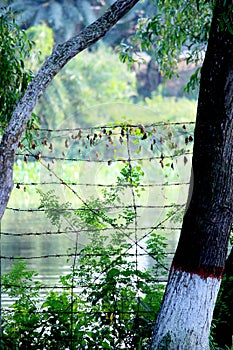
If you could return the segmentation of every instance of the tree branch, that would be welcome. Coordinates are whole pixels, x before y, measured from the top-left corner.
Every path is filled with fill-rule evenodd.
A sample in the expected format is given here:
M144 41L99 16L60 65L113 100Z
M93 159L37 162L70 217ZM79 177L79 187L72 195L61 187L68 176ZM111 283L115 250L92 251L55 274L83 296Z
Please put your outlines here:
M4 132L0 146L0 221L3 215L13 187L13 172L14 156L20 139L35 106L38 100L54 77L62 68L67 63L76 55L96 42L104 36L139 0L118 0L111 6L107 10L101 17L87 27L77 35L62 44L58 44L54 49L52 53L45 62L35 77L29 85L25 93L13 113L10 121Z

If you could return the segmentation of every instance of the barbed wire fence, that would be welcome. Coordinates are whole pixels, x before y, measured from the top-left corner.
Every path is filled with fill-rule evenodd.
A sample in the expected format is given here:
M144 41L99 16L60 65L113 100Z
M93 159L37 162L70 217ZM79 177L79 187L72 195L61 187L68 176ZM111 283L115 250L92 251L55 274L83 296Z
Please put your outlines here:
M185 123L121 124L82 128L44 129L35 130L32 140L23 140L20 144L16 155L15 188L5 214L1 227L1 263L2 275L10 271L12 261L28 261L28 266L38 272L38 280L43 281L40 287L42 296L49 290L68 290L59 283L59 276L65 274L69 269L65 259L69 259L71 263L70 310L60 311L69 313L71 326L75 321L74 316L77 312L71 307L75 302L75 294L79 288L87 288L89 283L76 286L75 270L83 253L82 249L88 242L87 233L97 234L101 231L109 238L115 230L127 238L128 246L117 254L108 252L111 261L107 268L112 269L112 262L123 258L134 262L136 274L135 287L139 291L140 279L140 271L153 265L157 258L147 248L145 243L154 231L167 238L166 261L161 267L164 271L168 271L180 230L180 221L176 217L181 216L185 206L191 168L192 147L194 123ZM48 208L41 206L38 190L44 193L53 190L61 201L69 202L70 206L53 207L54 218L66 213L64 226L54 225L48 218ZM120 185L125 191L122 203L109 203L103 207L91 206L90 200L97 200L100 206L105 191L119 186L119 173L127 164L128 170L126 181ZM69 215L73 213L86 213L87 209L102 223L101 229L72 222ZM103 210L115 217L122 214L125 210L131 210L133 219L125 227L105 217ZM1 294L1 315L5 312L13 312L10 306L12 301L6 293ZM14 281L11 286L1 283L1 288L23 288L21 283L18 287ZM97 259L106 253L96 252L84 253ZM69 349L74 349L74 334L71 330L69 345ZM140 179L134 179L134 168L142 175ZM159 278L159 283L165 283L167 277L163 273ZM96 274L94 280L98 284L102 272ZM138 303L136 314L140 313L140 303ZM126 312L123 307L122 313Z

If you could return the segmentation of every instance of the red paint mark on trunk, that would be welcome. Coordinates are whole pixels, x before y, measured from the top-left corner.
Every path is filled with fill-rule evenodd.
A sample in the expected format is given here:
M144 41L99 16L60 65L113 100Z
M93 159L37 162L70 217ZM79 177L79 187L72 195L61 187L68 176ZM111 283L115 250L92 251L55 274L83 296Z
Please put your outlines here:
M187 269L174 265L172 265L172 270L187 272L191 274L195 274L199 276L204 279L211 278L215 278L221 280L223 275L224 269L223 267L209 266L202 266L198 268L194 269Z

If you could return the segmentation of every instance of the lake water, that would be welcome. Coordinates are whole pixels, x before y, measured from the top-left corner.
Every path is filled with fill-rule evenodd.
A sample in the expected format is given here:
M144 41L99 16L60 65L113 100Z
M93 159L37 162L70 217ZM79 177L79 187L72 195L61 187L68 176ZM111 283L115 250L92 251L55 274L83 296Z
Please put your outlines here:
M68 271L67 259L66 255L69 249L73 249L75 244L76 234L72 233L56 233L57 229L50 222L46 217L44 211L29 211L38 208L38 194L33 190L14 189L9 205L2 222L1 249L3 258L2 261L2 273L8 272L14 258L19 257L25 257L29 267L37 271L43 280L47 280L53 283L57 276ZM139 240L165 219L171 203L181 204L185 202L188 185L179 186L175 185L164 189L155 187L147 188L143 194L143 198L140 199L140 206L145 206L137 208L137 237ZM170 253L174 252L177 242L179 234L179 230L168 229L180 224L169 223L169 220L162 224L163 229L157 229L158 232L166 237L168 245L167 251ZM87 242L87 238L85 232L79 234L79 248L83 247ZM151 258L146 255L140 258L143 266L151 265ZM14 202L14 197L21 199L20 208ZM70 196L65 194L67 190L63 190L63 196L72 202ZM139 243L145 246L145 238ZM74 207L78 207L81 205L76 202ZM131 237L134 239L134 232ZM17 211L21 209L26 211ZM163 205L167 208L162 208ZM96 189L94 194L96 195Z
M61 201L69 201L72 208L79 208L89 197L103 199L103 187L116 183L120 170L125 163L115 161L113 147L110 154L114 162L104 161L98 161L97 149L93 149L86 155L86 161L75 162L70 159L74 156L74 148L70 147L66 155L66 159L58 157L58 153L54 153L56 160L51 159L51 152L47 149L41 163L28 161L24 164L22 172L22 157L18 156L21 171L15 172L15 186L7 209L1 224L1 235L2 275L10 269L15 258L24 258L27 262L29 267L36 271L39 279L51 286L56 285L59 276L68 272L72 261L67 264L67 252L72 252L77 238L79 250L87 243L87 236L85 232L75 233L70 232L56 233L57 229L47 218L43 210L38 210L40 202L39 195L35 189L39 188L45 192L52 189L60 197ZM155 228L157 233L162 234L167 239L167 267L170 263L178 240L180 223L168 221L167 216L173 204L181 205L186 202L190 172L191 157L182 155L166 162L152 157L147 148L139 153L143 161L132 161L133 166L140 164L145 174L141 182L144 190L138 198L135 192L135 198L137 210L137 233L132 228L132 233L129 239L131 243L137 239L142 248L143 255L139 257L139 264L142 269L152 265L154 260L146 254L145 245L150 232ZM124 195L124 202L128 205L134 205L131 191L129 188ZM112 212L118 213L124 209L112 207ZM78 149L73 136L68 139ZM68 136L66 135L61 139L66 146ZM69 187L61 184L62 181L72 183ZM122 151L121 156L128 157Z

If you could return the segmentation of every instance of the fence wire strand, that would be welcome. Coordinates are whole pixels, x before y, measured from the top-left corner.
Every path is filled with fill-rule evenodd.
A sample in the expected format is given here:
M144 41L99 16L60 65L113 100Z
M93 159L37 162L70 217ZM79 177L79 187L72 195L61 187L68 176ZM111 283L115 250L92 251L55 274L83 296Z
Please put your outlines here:
M119 253L107 253L111 261L101 272L97 273L91 282L98 286L101 276L111 269L117 262L124 258L134 260L136 275L135 286L138 300L137 308L134 312L136 322L140 312L140 286L139 273L140 258L151 258L163 271L168 272L169 268L148 250L144 243L149 238L153 232L178 234L181 229L180 222L172 221L176 216L181 214L185 207L184 200L180 198L178 203L170 202L165 197L163 203L157 203L154 197L152 203L142 204L136 190L150 191L160 189L171 189L188 188L189 182L182 178L178 181L176 177L171 180L141 181L136 188L132 181L134 164L143 163L142 167L155 159L161 171L174 170L174 163L165 164L166 161L178 162L181 158L185 166L188 161L187 157L192 155L192 131L194 122L182 123L155 123L147 125L128 124L67 129L52 129L48 128L36 129L39 146L30 147L20 144L16 159L21 159L26 168L28 164L36 163L50 176L51 180L15 179L15 192L23 188L25 193L34 188L55 187L57 194L64 186L67 192L73 195L80 205L67 208L53 208L53 213L62 214L77 212L84 213L88 210L105 226L101 227L101 231L110 234L117 231L128 239L128 246ZM77 298L76 293L77 288L89 288L88 284L75 285L75 276L80 257L83 257L82 248L86 244L82 242L82 235L99 234L100 228L77 227L68 216L65 217L66 229L55 229L51 227L44 229L27 228L21 233L20 220L25 215L43 215L48 212L48 208L40 208L30 197L26 207L12 203L7 207L6 214L10 217L17 215L18 219L17 228L9 229L9 223L2 229L1 240L14 239L37 239L46 240L46 244L54 244L49 239L63 239L67 237L72 240L74 249L65 253L60 251L37 254L28 253L19 256L4 251L3 244L1 255L1 266L3 262L7 266L6 273L9 269L7 261L28 261L35 265L37 261L44 261L48 265L50 260L71 259L71 287L65 287L60 284L42 283L39 288L45 292L49 290L69 290L70 296L70 308L60 313L68 313L70 317L70 348L73 349L74 336L73 331L73 325L76 312L73 307ZM130 196L127 203L94 208L89 203L88 199L79 193L80 189L106 190L115 187L117 183L84 182L76 181L71 178L63 177L53 167L53 162L57 161L65 164L78 163L111 165L115 163L129 164L129 182L122 184L122 188L129 189ZM64 139L65 148L70 149L69 143L75 143L88 138L89 145L82 143L87 155L78 157L64 154L60 156L54 151L52 142L56 142L57 138ZM112 214L129 210L133 211L133 224L123 228L110 220L106 221L102 213L104 209ZM101 147L107 142L112 146L116 137L125 153L121 156L116 156L116 152L105 153L100 157L101 148L95 153L95 147L99 147L100 143L95 143L97 139L102 142ZM177 152L173 149L177 146L173 140L173 133L170 128L180 128L184 146ZM157 210L162 210L154 222L147 225L141 223L141 212L146 215ZM160 133L154 128L162 128L166 138L160 138L160 144L154 151L156 141L153 135ZM5 284L1 282L1 288L29 288L31 287L14 284ZM103 253L86 253L86 257L101 258L107 255ZM1 305L1 313L13 312L4 301ZM174 253L169 247L164 254L171 260ZM166 142L170 143L169 150L158 149ZM144 155L139 154L141 141L146 151ZM166 279L162 276L154 282L166 283ZM88 150L93 153L95 155L88 155ZM49 148L50 154L46 154ZM190 126L191 131L187 130Z

